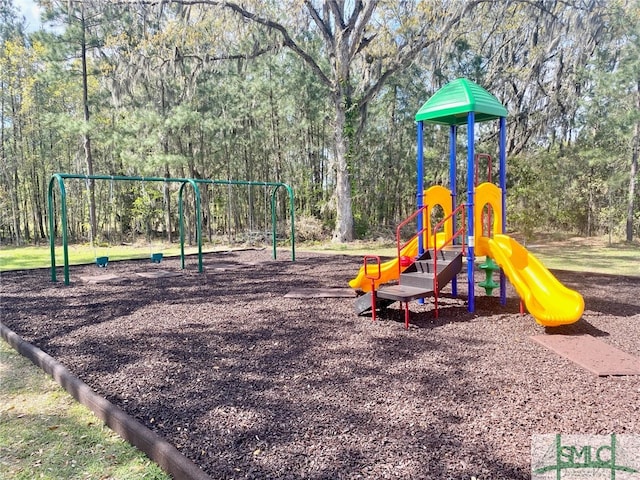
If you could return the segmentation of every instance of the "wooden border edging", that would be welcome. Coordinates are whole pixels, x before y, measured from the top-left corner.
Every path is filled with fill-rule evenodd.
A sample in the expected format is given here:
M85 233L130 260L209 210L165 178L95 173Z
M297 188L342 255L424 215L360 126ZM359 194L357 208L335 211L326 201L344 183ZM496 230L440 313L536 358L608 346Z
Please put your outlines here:
M110 428L117 433L125 440L142 451L176 480L212 480L198 466L182 454L171 444L157 434L140 423L122 410L94 392L90 387L78 378L58 361L38 348L24 340L17 334L0 322L0 335L18 352L51 376L70 394L79 402L88 408Z

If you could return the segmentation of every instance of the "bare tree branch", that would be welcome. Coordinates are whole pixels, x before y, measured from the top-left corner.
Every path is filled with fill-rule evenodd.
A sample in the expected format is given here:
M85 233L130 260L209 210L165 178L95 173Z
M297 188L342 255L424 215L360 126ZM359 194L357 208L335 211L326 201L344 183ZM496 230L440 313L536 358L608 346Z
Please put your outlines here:
M376 1L369 1L363 11L362 2L357 2L349 22L349 28L354 30L350 53L350 58L353 60L368 42L364 38L366 27L371 19L376 6ZM357 16L362 12L363 12L361 16Z
M465 7L457 14L451 17L438 34L434 37L420 36L416 42L412 44L405 44L400 46L398 53L395 59L381 74L375 83L372 84L363 94L360 100L360 104L365 104L371 101L379 92L384 85L393 74L407 67L414 61L418 54L430 46L439 41L447 34L468 14L478 5L491 0L475 0L466 3Z
M250 11L238 4L233 2L210 0L140 0L141 1L134 0L127 2L121 2L124 4L133 4L156 5L171 3L186 5L206 5L227 8L247 19L251 20L272 30L279 32L283 38L283 45L289 48L302 58L311 68L326 86L333 89L333 83L327 76L310 54L301 47L298 44L291 36L285 26L273 20L262 17L255 13Z
M305 0L305 5L315 23L318 27L323 37L328 44L333 48L335 48L335 44L333 35L329 26L320 16L317 10L313 6L310 0Z

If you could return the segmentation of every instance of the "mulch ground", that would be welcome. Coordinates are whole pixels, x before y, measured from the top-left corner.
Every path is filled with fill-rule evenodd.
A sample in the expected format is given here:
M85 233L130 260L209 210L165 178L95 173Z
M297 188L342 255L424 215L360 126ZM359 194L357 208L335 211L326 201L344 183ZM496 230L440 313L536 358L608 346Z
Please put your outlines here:
M528 315L519 316L516 294L509 288L507 306L477 292L475 314L467 313L465 279L460 279L460 298L442 297L439 319L435 320L432 303L411 303L411 328L406 332L397 303L375 321L354 315L352 298L284 298L292 289L345 287L360 266L361 257L298 253L297 261L271 260L269 250L205 255L205 273L199 275L192 257L186 270L180 270L178 259L166 259L158 267L146 262L117 262L109 265L108 273L122 276L119 280L95 284L83 282L79 277L105 274L93 265L71 268L71 286L50 282L48 269L1 274L2 322L21 336L53 356L96 391L168 440L215 479L529 479L532 435L539 433L640 434L640 377L597 377L529 339L546 331ZM640 278L558 271L558 279L585 296L586 310L580 322L545 333L589 333L628 353L640 356ZM152 279L134 275L155 268L181 273L176 277Z

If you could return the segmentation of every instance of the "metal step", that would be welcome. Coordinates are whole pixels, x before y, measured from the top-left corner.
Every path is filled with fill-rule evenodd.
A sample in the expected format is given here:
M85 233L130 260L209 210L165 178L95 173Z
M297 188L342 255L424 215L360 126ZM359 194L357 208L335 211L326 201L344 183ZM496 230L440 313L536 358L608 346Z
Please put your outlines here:
M459 274L462 269L462 252L457 252L455 256L449 261L445 267L441 270L438 261L438 271L437 275L438 279L438 292Z
M426 273L433 274L435 271L435 261L432 259L427 259L425 260L417 260L415 263L416 267L416 271L420 273ZM441 271L454 260L444 260L440 259L437 263L438 270Z
M421 298L425 298L434 295L434 269L433 250L428 250L401 274L399 284L380 287L376 292L376 308L379 309L387 307L396 301L405 302ZM438 274L438 285L439 291L450 282L462 269L462 260L461 247L453 246L439 251L437 264ZM355 304L356 315L361 315L371 310L371 293L367 293L357 298Z
M400 276L400 285L433 290L434 286L434 260L418 260L415 265L417 271L402 273ZM438 260L437 265L437 269L438 287L439 291L451 281L462 269L462 255L458 252L455 257L448 260Z
M424 260L428 260L431 258L432 252L428 251L425 251L421 256L415 259L413 263L409 265L406 269L403 270L404 273L416 272L417 270L417 262L423 261Z
M443 260L452 260L462 253L462 246L458 245L450 245L441 250L438 251L438 261ZM434 250L432 248L429 252L429 258L433 259L434 255Z
M412 272L408 273L404 273L400 275L399 284L404 286L411 287L415 287L425 289L433 289L434 281L434 277L433 273Z
M433 294L433 290L402 285L394 285L380 288L376 293L378 298L386 299L396 301L407 302L415 299L424 298Z

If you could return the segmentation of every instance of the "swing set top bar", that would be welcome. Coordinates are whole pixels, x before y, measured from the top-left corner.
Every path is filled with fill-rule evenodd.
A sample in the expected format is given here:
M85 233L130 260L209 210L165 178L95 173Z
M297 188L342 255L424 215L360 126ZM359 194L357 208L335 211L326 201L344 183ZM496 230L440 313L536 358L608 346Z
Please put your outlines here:
M55 257L55 226L53 192L55 185L58 185L60 192L62 240L63 252L65 285L69 285L68 225L67 216L65 179L125 181L180 183L179 198L179 221L181 252L181 268L185 269L184 236L183 194L185 184L189 184L193 187L195 196L196 234L198 241L198 272L203 273L201 214L201 200L199 184L228 185L240 185L274 187L271 198L273 258L276 259L276 213L275 202L277 190L281 187L285 188L289 196L291 224L292 261L295 261L295 232L294 209L294 196L292 188L287 184L276 182L259 182L239 180L219 180L184 178L132 176L108 175L91 175L60 173L54 173L50 179L48 191L49 234L50 242L51 278L53 282L57 281Z
M189 183L195 179L182 178L178 178L166 177L168 178L158 177L132 176L106 175L93 175L77 174L55 173L52 178L68 179L103 180L128 181L137 181L164 182L185 183Z
M76 174L56 173L51 176L63 179L107 180L122 181L162 182L173 183L189 183L193 182L198 183L225 185L237 185L260 186L283 187L291 191L291 186L284 183L278 182L267 182L240 180L201 179L197 178L162 177L131 176L109 175L94 175Z
M291 242L291 249L292 261L295 261L295 230L294 193L292 188L287 184L279 182L262 182L242 180L224 180L202 179L191 179L197 183L219 185L238 185L255 186L274 187L271 196L272 235L272 249L273 258L277 259L277 246L276 242L277 236L277 228L276 224L277 216L275 200L278 189L282 187L286 189L289 199L289 213L291 220L290 236ZM183 249L183 242L181 242L182 247Z

